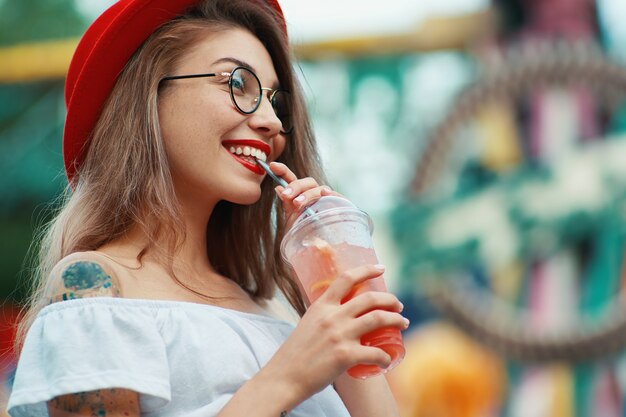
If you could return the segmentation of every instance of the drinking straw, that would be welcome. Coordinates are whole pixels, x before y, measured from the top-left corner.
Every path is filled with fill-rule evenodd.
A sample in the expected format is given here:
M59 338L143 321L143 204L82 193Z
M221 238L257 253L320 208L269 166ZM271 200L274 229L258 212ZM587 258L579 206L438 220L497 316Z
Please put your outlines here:
M269 167L266 162L262 160L257 158L256 160L257 164L261 166L266 172L275 182L284 187L288 187L288 183L283 179L277 176L271 171Z
M269 166L263 161L261 159L255 158L258 165L262 167L271 178L278 184L284 187L288 187L288 183L283 179L277 176L271 171ZM310 216L312 216L316 213L308 207L304 209L304 213L305 213Z

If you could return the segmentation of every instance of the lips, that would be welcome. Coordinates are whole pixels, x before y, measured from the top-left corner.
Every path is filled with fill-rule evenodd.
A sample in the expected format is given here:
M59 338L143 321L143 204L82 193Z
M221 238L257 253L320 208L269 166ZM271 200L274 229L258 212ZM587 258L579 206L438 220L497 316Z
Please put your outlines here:
M271 147L262 141L251 139L246 139L236 140L232 139L223 141L222 144L237 162L257 175L264 175L265 171L255 163L255 156L259 157L262 152L267 158L271 153Z

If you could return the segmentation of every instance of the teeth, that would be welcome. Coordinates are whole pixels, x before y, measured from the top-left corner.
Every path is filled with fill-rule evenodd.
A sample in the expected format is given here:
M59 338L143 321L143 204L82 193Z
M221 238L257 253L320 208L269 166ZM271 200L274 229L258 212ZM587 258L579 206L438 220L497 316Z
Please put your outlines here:
M259 149L247 146L243 147L237 147L231 146L229 149L230 152L237 155L252 156L250 157L261 159L259 160L265 161L267 160L267 156L264 152Z

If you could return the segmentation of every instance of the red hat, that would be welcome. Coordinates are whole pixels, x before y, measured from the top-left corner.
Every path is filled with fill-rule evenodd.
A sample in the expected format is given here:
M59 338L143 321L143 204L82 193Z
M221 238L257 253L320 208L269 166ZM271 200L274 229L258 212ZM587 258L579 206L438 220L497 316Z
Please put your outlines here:
M120 0L107 10L89 27L79 43L72 59L66 80L65 97L67 112L63 142L63 151L66 174L70 182L83 159L87 141L99 117L103 106L114 86L118 76L130 58L149 36L161 25L173 19L201 0ZM286 34L286 27L283 14L277 0L266 0L275 10L280 18L279 23Z

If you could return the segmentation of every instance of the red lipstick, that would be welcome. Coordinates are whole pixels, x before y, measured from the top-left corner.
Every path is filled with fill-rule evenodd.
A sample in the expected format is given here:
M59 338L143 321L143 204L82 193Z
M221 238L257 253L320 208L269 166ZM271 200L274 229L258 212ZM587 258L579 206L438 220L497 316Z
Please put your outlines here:
M261 151L269 156L271 152L271 147L264 142L252 139L243 139L239 140L233 139L225 140L221 143L235 159L238 162L246 168L258 175L264 175L265 171L256 164L254 155L245 156L242 154L238 155L230 152L230 148L237 148L250 147Z

